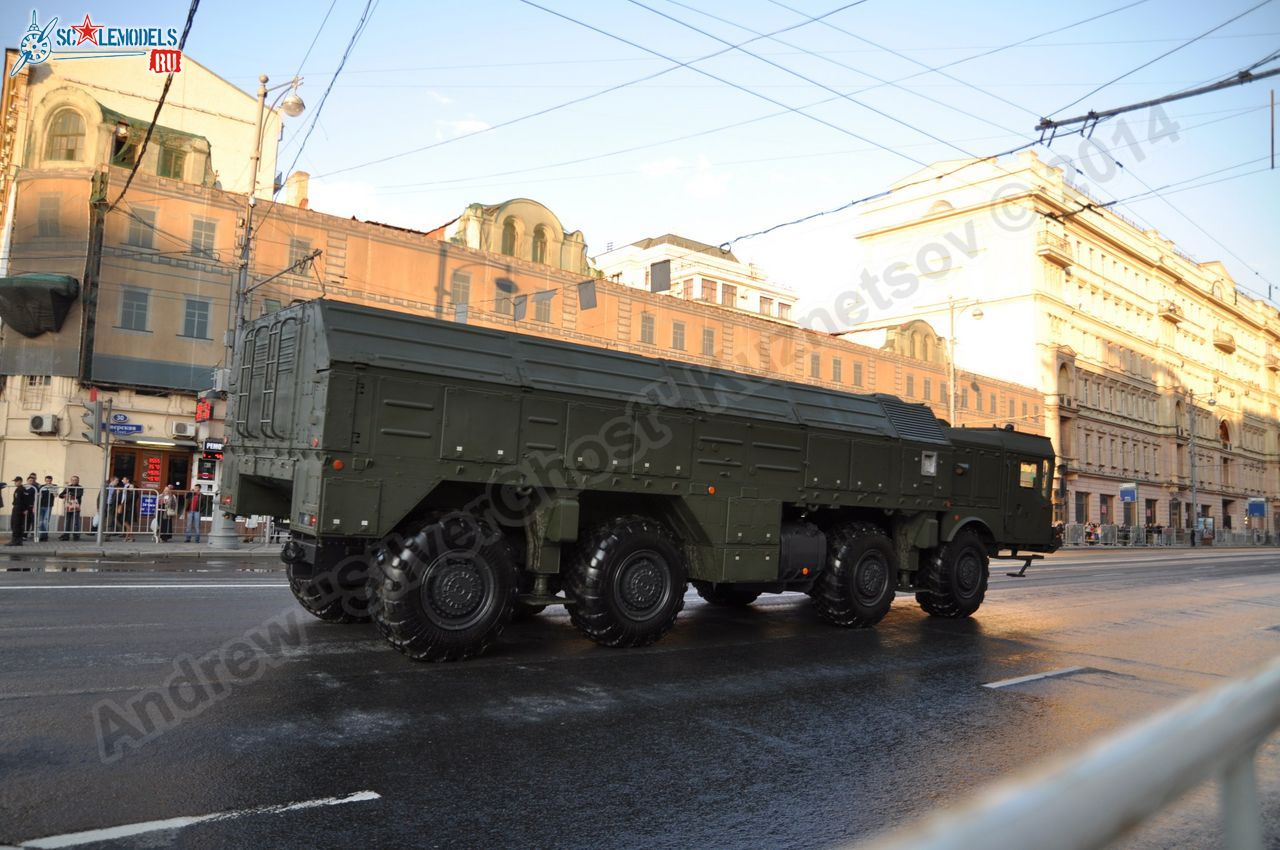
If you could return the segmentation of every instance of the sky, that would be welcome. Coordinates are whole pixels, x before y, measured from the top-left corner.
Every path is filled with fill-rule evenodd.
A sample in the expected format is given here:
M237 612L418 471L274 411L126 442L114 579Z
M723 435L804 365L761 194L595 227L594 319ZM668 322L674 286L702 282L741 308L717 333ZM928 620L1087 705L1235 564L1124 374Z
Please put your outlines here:
M248 92L261 72L280 83L301 72L307 112L286 122L279 161L312 173L311 205L320 211L426 230L452 220L468 205L529 196L552 209L568 230L583 230L590 255L667 231L717 245L878 192L930 162L996 153L1036 139L1039 116L1065 117L1146 100L1232 75L1280 48L1280 1L1085 0L1073 4L947 3L904 0L474 0L467 2L373 0L366 25L335 81L334 73L370 0L322 0L285 4L204 0L197 12L185 52ZM1278 77L1140 112L1098 127L1091 142L1061 137L1039 156L1089 157L1084 180L1104 202L1171 185L1168 194L1119 203L1112 209L1160 232L1197 260L1222 260L1242 288L1280 300L1280 172L1269 169L1271 93ZM733 243L734 252L800 294L802 313L854 285L860 273L857 211L844 211ZM186 19L187 3L101 2L89 7L40 7L41 15L120 26L178 26ZM14 11L10 43L28 21ZM1237 16L1241 17L1180 49L1175 48Z

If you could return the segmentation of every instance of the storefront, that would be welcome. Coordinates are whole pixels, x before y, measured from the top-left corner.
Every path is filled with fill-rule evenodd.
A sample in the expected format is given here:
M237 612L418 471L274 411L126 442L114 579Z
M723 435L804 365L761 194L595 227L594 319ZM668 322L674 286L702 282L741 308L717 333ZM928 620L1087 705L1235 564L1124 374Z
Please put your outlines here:
M195 444L175 441L140 441L116 443L112 445L110 471L112 476L119 478L127 477L137 488L161 490L167 485L180 489L189 489L193 483Z

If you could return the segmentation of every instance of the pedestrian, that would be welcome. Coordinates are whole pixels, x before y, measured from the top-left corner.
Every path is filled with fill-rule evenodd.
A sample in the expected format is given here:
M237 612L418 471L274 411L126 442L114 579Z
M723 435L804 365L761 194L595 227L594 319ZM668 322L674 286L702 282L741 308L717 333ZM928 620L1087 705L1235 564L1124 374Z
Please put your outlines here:
M47 542L49 538L50 525L57 492L52 476L46 474L43 485L39 486L37 500L38 528L37 542Z
M117 509L117 515L121 517L124 534L123 540L127 542L133 542L133 523L136 501L133 485L128 476L121 476L120 481Z
M83 498L84 488L80 485L78 476L72 475L67 486L58 494L58 498L64 500L64 513L63 532L58 539L64 541L69 540L79 541L81 532L81 503Z
M28 508L25 526L25 531L32 536L35 536L36 526L36 508L38 493L38 479L36 473L32 472L28 476L24 485L28 498Z
M192 536L195 543L200 543L201 531L201 510L200 506L201 492L198 487L193 487L185 496L185 507L184 542L192 542Z
M171 536L174 520L178 512L178 506L179 500L171 485L166 485L157 498L157 505L158 537L163 542L168 542Z
M119 530L121 523L122 504L120 499L119 480L118 476L112 476L106 483L104 489L104 515L106 519L105 529L108 534Z
M19 546L23 545L27 520L30 513L30 498L23 479L18 475L13 481L13 488L11 508L11 538L6 546Z

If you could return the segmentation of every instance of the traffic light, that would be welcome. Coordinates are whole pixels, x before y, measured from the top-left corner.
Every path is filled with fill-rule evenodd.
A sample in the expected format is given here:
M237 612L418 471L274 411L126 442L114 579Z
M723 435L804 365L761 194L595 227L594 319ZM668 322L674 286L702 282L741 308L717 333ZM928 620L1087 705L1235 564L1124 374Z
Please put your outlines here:
M110 411L110 403L97 400L86 404L86 411L82 416L82 421L89 430L81 434L90 444L101 445L105 428L105 421Z

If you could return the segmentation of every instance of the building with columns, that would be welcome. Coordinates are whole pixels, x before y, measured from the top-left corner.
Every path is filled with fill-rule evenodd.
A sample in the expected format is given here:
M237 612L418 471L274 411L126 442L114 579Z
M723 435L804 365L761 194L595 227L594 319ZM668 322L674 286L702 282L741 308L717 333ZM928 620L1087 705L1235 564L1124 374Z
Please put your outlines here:
M926 319L948 336L953 315L956 362L966 369L1036 388L1043 398L1043 431L1053 439L1060 463L1057 517L1066 522L1189 527L1193 511L1213 519L1217 529L1280 528L1280 502L1280 314L1272 305L1240 289L1222 263L1195 261L1158 232L1141 228L1066 181L1061 171L1026 151L1010 161L943 162L901 180L902 190L865 208L858 237L867 260L860 299L865 327L904 317ZM1197 507L1192 508L1193 456Z

